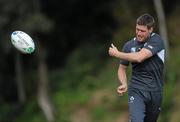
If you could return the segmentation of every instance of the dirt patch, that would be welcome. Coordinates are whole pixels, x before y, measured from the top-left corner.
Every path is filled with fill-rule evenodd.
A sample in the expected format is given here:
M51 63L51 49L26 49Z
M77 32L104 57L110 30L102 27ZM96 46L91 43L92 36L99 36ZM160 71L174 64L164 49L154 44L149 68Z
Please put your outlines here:
M128 112L124 112L117 118L116 122L128 122L128 118L129 116Z
M89 112L93 111L91 110L102 104L106 103L106 102L110 103L117 97L116 94L109 90L99 90L95 92L94 93L91 97L90 101L84 106L80 106L75 109L77 110L74 110L73 115L71 117L71 121L74 122L92 122L91 113ZM128 122L128 112L127 110L120 112L120 116L117 117L112 121L117 122Z
M85 108L81 107L83 108L78 108L74 113L71 118L72 122L91 122L90 115L90 114L87 108Z

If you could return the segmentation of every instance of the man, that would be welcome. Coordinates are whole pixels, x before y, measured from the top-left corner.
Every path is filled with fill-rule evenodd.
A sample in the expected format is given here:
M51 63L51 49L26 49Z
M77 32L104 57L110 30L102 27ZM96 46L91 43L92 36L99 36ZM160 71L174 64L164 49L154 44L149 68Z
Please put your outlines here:
M120 51L112 44L109 50L109 55L117 58L121 60L118 71L118 76L120 83L120 85L117 90L118 93L121 97L127 90L127 84L126 69L130 62L132 66L132 75L128 87L128 98L129 112L129 116L130 122L156 122L158 118L161 109L162 99L163 93L162 95L163 87L163 78L164 58L165 50L164 46L163 41L159 35L153 32L155 22L153 17L148 14L144 14L139 17L136 22L136 37L126 43L123 48L122 52Z

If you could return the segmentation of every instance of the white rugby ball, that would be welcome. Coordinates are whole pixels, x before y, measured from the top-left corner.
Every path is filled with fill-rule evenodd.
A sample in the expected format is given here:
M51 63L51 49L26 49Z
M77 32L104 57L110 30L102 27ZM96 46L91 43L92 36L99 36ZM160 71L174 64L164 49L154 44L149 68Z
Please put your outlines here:
M11 41L15 48L19 50L21 52L25 54L32 54L30 53L34 52L35 48L35 46L34 42L30 36L24 32L22 31L14 31L11 35Z

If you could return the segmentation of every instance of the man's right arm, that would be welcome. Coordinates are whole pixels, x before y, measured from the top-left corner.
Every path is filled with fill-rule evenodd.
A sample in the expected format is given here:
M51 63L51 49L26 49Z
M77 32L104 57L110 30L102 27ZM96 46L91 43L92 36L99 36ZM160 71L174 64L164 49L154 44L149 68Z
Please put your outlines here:
M124 92L125 93L127 90L127 79L126 72L127 66L120 64L118 70L118 78L120 82L120 86L118 87L117 91L120 96L122 96Z

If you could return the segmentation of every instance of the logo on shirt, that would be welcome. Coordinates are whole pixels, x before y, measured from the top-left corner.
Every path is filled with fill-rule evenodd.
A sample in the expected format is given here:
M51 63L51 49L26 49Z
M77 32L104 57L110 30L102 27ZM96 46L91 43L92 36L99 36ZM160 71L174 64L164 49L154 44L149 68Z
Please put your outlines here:
M146 46L147 46L147 42L143 45Z
M148 46L151 50L153 47L154 46L148 45Z
M136 52L136 47L132 47L131 50L131 52Z
M133 103L134 99L134 97L132 95L129 99L129 103Z

